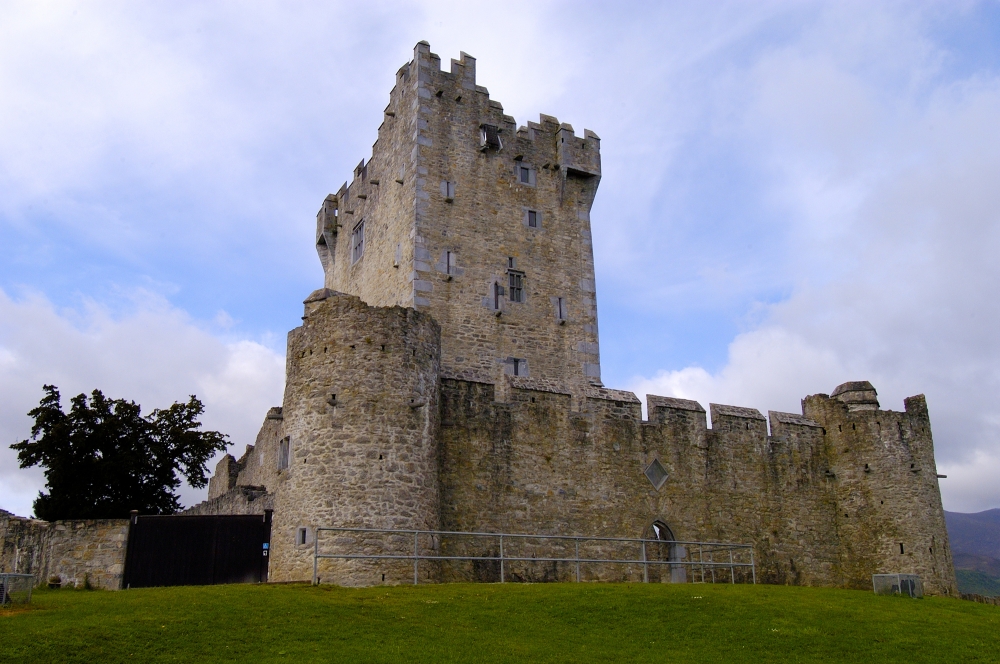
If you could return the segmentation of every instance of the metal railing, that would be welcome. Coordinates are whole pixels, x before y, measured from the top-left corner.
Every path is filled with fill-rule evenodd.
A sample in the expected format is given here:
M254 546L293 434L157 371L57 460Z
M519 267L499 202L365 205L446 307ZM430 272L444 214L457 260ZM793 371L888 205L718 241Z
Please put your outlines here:
M15 603L30 603L31 595L34 584L34 578L33 574L0 573L0 606L5 606Z
M575 566L575 582L581 582L581 565L605 564L642 565L642 582L649 582L650 566L668 565L670 570L684 570L685 582L688 570L694 582L716 582L716 571L728 571L728 581L735 584L737 570L748 571L751 582L756 583L755 563L752 545L745 544L648 539L477 532L337 527L321 527L315 529L314 546L313 585L319 584L319 560L324 559L357 560L384 560L413 561L413 585L419 584L419 565L421 561L463 561L496 563L499 567L499 582L506 582L508 563L516 562L529 563L567 563ZM387 535L412 537L413 552L381 553L322 553L319 547L322 532L346 534L350 533ZM540 556L511 555L509 550L512 542L525 542L529 539L573 544L573 556L546 555ZM443 540L463 537L483 539L499 544L495 552L484 555L448 555L440 552ZM636 551L634 557L580 557L580 546L591 543L623 545ZM667 547L669 554L665 559L650 557L649 551L652 546L655 552ZM421 537L430 540L430 546L421 550Z

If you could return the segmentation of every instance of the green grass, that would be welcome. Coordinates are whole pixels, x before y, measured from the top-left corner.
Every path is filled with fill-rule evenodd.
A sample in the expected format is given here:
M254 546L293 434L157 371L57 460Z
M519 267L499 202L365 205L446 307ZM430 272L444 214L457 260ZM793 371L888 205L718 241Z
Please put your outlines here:
M351 589L297 585L186 587L121 591L37 591L31 609L0 612L0 661L35 662L410 662L470 662L693 661L1000 662L1000 608L955 599L878 597L871 592L771 586L624 584L483 584Z
M1000 596L1000 579L984 572L975 570L955 569L958 586L961 592L966 593L973 593L988 596Z

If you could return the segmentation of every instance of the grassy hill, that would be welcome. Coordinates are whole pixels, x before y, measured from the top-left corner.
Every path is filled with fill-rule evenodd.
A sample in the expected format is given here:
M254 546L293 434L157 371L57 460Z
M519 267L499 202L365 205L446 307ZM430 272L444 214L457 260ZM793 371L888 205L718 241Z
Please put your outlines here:
M486 584L352 589L302 586L225 586L148 589L113 592L63 590L38 592L31 609L0 612L0 662L356 662L517 662L656 661L885 662L997 661L1000 650L1000 608L953 599L878 597L870 592L773 586L662 584Z

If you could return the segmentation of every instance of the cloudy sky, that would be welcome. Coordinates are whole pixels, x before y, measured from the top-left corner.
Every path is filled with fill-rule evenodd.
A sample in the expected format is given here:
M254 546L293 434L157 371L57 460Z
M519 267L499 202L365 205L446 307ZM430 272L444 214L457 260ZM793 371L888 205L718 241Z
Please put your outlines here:
M67 397L97 388L152 409L196 393L206 404L205 424L230 434L235 454L251 443L267 408L282 401L285 332L299 323L302 299L323 280L312 242L316 209L370 152L396 72L422 38L447 62L464 50L477 58L478 80L522 124L545 113L602 136L603 177L593 215L605 384L646 392L798 413L801 398L849 380L872 380L884 408L901 410L903 397L925 392L930 406L945 509L967 512L1000 507L1000 116L1000 5L996 2L702 2L698 3L474 2L7 2L0 3L0 507L25 516L44 480L39 469L21 470L7 445L27 437L43 383L55 383ZM186 505L203 499L204 491L184 490Z

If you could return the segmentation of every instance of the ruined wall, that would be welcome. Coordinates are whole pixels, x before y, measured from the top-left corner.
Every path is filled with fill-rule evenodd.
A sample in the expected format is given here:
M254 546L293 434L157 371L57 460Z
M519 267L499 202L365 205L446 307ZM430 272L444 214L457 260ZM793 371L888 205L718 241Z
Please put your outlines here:
M265 487L259 486L245 486L239 485L225 493L197 504L180 512L184 515L263 515L265 511L274 509L274 494L266 491Z
M283 431L290 444L290 466L280 472L276 491L271 563L274 580L311 579L314 527L328 525L436 529L439 525L436 445L438 422L439 327L429 316L410 309L369 307L358 298L323 290L307 299L303 325L289 333L286 387L283 408ZM398 573L376 566L337 564L324 568L323 576L341 583L375 583L388 573L387 581L397 580ZM299 528L307 528L307 542L298 540Z
M283 416L281 407L274 407L269 410L253 445L247 445L244 455L238 460L228 453L219 461L209 483L208 502L233 492L239 494L237 487L274 492L279 476L277 468L279 453L279 441L283 437L282 428ZM231 512L235 514L260 512ZM220 514L224 512L205 512Z
M54 521L48 522L0 514L0 571L33 574L37 585L44 584L51 575L59 575L63 585L82 587L88 583L95 588L120 589L123 571L128 528L128 519Z

